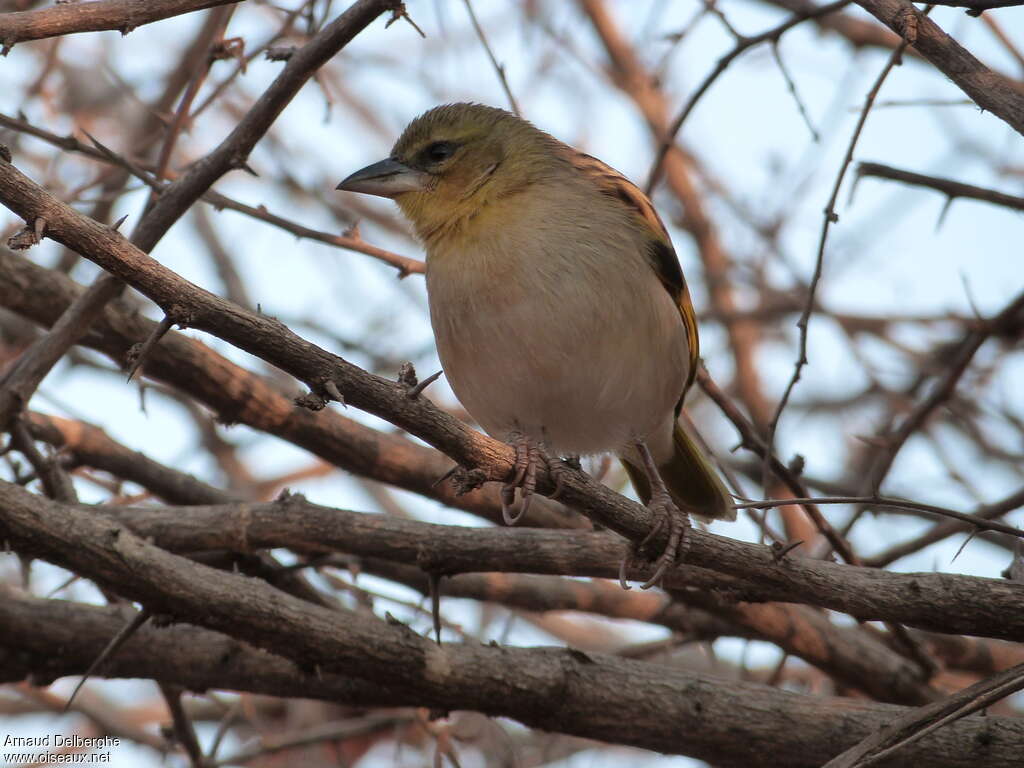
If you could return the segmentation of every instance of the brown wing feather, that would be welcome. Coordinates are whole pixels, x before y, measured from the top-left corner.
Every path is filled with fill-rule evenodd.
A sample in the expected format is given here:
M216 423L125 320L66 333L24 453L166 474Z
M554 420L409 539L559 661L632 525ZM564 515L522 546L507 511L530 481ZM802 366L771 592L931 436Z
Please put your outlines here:
M620 201L637 212L650 231L650 239L646 255L661 282L678 306L685 327L689 350L689 374L683 391L684 395L695 379L699 356L699 341L695 315L686 282L666 228L649 198L640 189L621 174L593 156L572 149L567 155L568 161L598 187L602 193ZM683 397L679 399L676 412L681 408Z

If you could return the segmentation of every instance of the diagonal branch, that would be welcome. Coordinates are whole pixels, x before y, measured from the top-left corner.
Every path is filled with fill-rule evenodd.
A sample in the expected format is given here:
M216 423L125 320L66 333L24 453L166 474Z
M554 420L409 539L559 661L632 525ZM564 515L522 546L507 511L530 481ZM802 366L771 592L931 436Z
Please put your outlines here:
M826 764L823 768L865 768L883 761L939 728L946 727L957 720L986 707L1024 688L1024 663L977 683L941 701L927 705L906 714L878 733L870 736Z
M291 443L348 472L401 488L493 521L502 519L496 491L490 487L458 495L453 484L436 482L451 468L451 462L441 453L399 435L375 430L334 410L312 411L296 407L291 397L270 384L266 379L233 363L198 340L173 331L151 352L146 374L205 405L224 424L241 423ZM82 291L71 279L0 249L0 304L44 326L50 326ZM116 301L108 306L83 343L105 354L118 366L124 366L131 349L150 335L157 324ZM128 453L106 467L117 473L130 464L139 481L175 503L213 503L229 499L209 497L210 489L182 486L172 478L156 479L156 470ZM543 527L589 527L589 522L574 514L538 506L531 513L531 523ZM85 460L93 460L102 447L86 447Z
M1007 78L991 70L940 28L937 24L906 0L856 0L859 5L913 45L916 50L935 67L949 78L968 96L983 109L992 113L1003 120L1019 133L1024 134L1024 92L1014 87Z

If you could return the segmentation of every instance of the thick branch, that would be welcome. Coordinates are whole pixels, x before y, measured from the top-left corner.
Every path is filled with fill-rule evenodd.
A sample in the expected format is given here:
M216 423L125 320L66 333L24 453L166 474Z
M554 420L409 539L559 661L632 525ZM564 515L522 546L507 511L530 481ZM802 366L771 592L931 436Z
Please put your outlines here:
M196 507L105 507L105 511L131 530L168 550L184 552L225 549L236 551L284 546L309 555L335 551L400 561L439 574L496 571L525 572L613 578L629 544L610 534L502 528L486 529L432 524L323 507L294 496L280 502ZM732 540L693 530L688 563L666 573L665 587L717 589L747 600L809 603L851 614L858 618L891 620L931 631L1024 640L1024 585L1005 580L936 573L894 573L790 555L778 560L769 547ZM42 507L55 516L81 509L37 498L14 484L0 484L0 520L17 509Z
M752 683L732 683L666 666L564 649L492 647L475 644L437 646L403 626L388 624L360 613L339 614L298 600L254 579L214 570L166 552L136 536L102 514L70 507L56 509L46 500L19 490L16 505L2 505L5 532L16 545L24 544L152 609L216 631L230 633L298 663L310 681L333 675L351 675L404 693L408 704L444 709L464 709L511 717L533 727L697 757L724 766L780 765L815 767L906 711L894 706L796 695ZM912 744L894 765L914 765L1005 768L1016 765L1024 745L1024 722L1001 718L968 718ZM38 648L37 629L30 640ZM4 611L13 601L1 601Z
M798 605L779 603L742 603L703 589L672 590L670 597L655 592L623 591L617 584L597 579L587 582L545 576L486 573L482 574L461 574L442 581L443 596L489 601L529 611L574 610L659 624L691 640L712 639L720 635L747 637L775 643L786 652L810 663L848 687L863 690L877 700L914 705L934 700L938 694L922 681L919 668L860 627L839 627L832 623L825 612ZM400 582L429 595L429 577L419 569L384 560L360 558L363 570Z

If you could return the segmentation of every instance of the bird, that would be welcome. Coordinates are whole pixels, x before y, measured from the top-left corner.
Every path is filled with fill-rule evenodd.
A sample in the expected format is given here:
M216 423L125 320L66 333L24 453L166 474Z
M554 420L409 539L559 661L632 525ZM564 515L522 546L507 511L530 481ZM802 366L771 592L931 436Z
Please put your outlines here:
M685 545L690 513L705 519L736 519L731 497L711 462L679 422L684 397L694 380L699 362L698 328L687 285L668 233L649 198L619 172L503 109L472 102L436 106L408 123L387 158L348 175L336 189L390 198L397 204L425 248L429 314L444 375L466 411L488 434L513 446L516 458L511 478L501 490L506 524L513 524L525 514L542 461L558 480L566 467L553 457L577 457L613 453L620 458L638 495L656 515L649 539L668 525L667 542L644 589L657 583ZM523 501L518 514L511 512L517 487Z

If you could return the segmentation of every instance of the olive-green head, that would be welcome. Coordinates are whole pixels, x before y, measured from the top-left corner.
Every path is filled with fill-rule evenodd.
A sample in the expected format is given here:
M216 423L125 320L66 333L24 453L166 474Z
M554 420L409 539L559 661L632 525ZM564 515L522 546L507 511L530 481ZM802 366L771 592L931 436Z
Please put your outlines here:
M490 203L520 191L550 175L558 142L526 121L504 110L479 104L458 103L435 107L409 123L395 144L388 158L354 173L338 185L338 189L377 195L394 199L422 237L426 238L446 224L474 215Z

